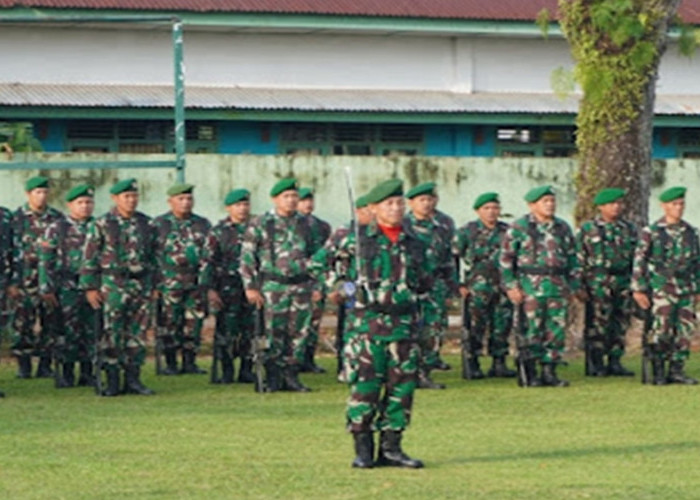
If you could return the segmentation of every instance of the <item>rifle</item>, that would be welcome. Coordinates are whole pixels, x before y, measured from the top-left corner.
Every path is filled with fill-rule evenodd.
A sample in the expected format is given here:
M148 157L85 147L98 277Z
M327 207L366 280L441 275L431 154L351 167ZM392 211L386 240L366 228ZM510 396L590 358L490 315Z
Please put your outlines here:
M471 380L473 376L471 362L471 319L469 309L469 298L462 298L461 305L461 350L462 372L462 379Z
M531 383L529 371L527 365L530 360L527 350L527 343L525 337L525 316L523 303L518 304L514 304L513 315L513 328L515 336L516 344L518 351L516 362L518 382L518 386L523 387L529 387Z
M94 367L95 389L96 396L102 396L102 353L100 347L100 342L103 332L103 321L102 308L94 309L93 323L94 335L95 339L94 344L94 358L93 363Z
M641 369L641 378L642 384L649 384L650 380L649 367L651 355L651 351L648 339L648 335L652 325L653 318L650 306L649 309L642 311L644 324L641 339L642 348Z
M155 372L157 376L163 374L162 365L163 342L161 333L162 313L162 304L161 299L155 299L155 301L152 305L152 321L155 338Z
M264 322L264 309L261 307L255 309L254 333L253 346L253 360L256 379L255 392L269 392L270 389L266 383L263 372L264 368L263 358L266 350L269 349L269 342L265 335Z

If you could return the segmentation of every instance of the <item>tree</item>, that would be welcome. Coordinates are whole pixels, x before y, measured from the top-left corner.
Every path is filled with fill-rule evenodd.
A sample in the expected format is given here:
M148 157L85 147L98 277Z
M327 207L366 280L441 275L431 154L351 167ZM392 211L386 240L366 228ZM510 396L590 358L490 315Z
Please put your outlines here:
M0 122L0 152L5 152L10 160L16 152L21 152L42 151L41 143L36 138L33 133L33 124L26 122Z
M578 197L575 214L577 224L594 214L592 199L598 190L604 187L613 186L627 189L626 216L641 225L647 222L650 190L652 130L656 83L660 60L667 47L669 29L676 19L681 0L559 0L559 22L565 37L569 42L575 63L574 76L583 93L576 121L579 167L576 182Z

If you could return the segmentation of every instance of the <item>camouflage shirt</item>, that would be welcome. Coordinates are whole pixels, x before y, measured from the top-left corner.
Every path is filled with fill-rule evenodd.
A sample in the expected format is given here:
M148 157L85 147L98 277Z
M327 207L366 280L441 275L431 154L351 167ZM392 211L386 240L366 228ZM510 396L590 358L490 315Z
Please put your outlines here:
M4 296L4 292L10 281L12 273L12 251L13 247L12 236L12 213L6 208L0 206L0 297Z
M672 225L668 225L663 217L642 230L635 252L631 287L634 292L663 292L673 295L687 295L700 293L700 249L698 245L698 234L696 229L685 221Z
M211 230L211 224L206 218L193 214L185 218L177 218L172 212L168 212L155 218L152 222L155 239L155 253L157 269L155 280L155 285L161 292L197 288L210 288L212 280L211 255L214 245L214 240Z
M55 293L61 290L68 289L74 290L78 288L78 277L83 255L83 251L89 226L94 219L90 218L82 221L76 220L70 217L66 217L55 222L48 227L39 245L39 293Z
M242 247L245 232L248 226L248 222L240 223L233 223L230 218L226 217L220 221L212 230L213 242L212 258L213 276L212 288L216 290L221 290L225 287L242 287L242 282L239 270Z
M15 211L12 222L13 242L13 272L11 280L11 284L33 291L38 290L38 266L39 262L38 243L43 236L49 225L63 217L62 213L52 207L48 207L41 213L37 213L31 210L28 204L24 204Z
M305 216L301 216L306 218L309 230L311 245L310 254L312 255L326 243L331 233L331 225L312 214Z
M583 284L588 288L596 284L615 280L619 286L625 287L629 286L635 249L637 242L637 230L634 224L621 218L611 223L606 223L599 214L593 219L583 223L576 237L578 261L582 268Z
M531 213L511 223L503 239L499 260L503 285L507 290L519 288L527 295L538 297L561 297L577 291L581 285L580 267L577 262L574 237L568 224L561 219L555 217L551 222L539 223Z
M493 228L488 228L480 219L468 223L458 229L453 240L453 253L463 262L463 285L472 291L498 291L500 287L499 258L502 240L508 228L508 224L498 220Z
M449 290L456 290L456 273L455 264L451 250L451 239L455 231L450 231L449 225L444 224L440 224L436 218L432 218L424 220L420 220L410 211L404 218L405 225L409 226L414 234L431 250L426 256L426 262L430 271L435 273L435 282L440 281L447 284Z
M148 291L152 290L155 258L154 251L155 236L151 226L149 217L140 212L135 212L130 218L123 218L115 208L96 219L89 227L83 254L83 263L80 270L80 287L85 290L100 289L102 282L102 274L109 274L118 278L126 276L137 276L142 285L143 290Z
M272 210L253 219L245 232L241 255L240 272L245 289L261 289L260 283L268 283L273 282L277 279L281 280L298 279L302 280L307 276L307 261L311 255L311 250L313 246L304 216L296 213L288 217L281 217Z

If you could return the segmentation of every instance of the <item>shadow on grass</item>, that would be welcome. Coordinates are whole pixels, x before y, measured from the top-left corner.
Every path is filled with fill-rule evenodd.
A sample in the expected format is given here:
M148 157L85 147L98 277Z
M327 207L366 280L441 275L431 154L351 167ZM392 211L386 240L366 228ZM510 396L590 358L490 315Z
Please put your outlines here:
M520 454L514 453L499 455L493 455L470 457L456 457L450 460L446 460L438 463L447 465L452 464L485 463L528 460L555 459L565 459L597 455L609 456L687 450L700 448L700 442L696 441L688 441L690 442L660 443L626 446L604 446L588 448L582 448L551 450L536 452L528 452Z

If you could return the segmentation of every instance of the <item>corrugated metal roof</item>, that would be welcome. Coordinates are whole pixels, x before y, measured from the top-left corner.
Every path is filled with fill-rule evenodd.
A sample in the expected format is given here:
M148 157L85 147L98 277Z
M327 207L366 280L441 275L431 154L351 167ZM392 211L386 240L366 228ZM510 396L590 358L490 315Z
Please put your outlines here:
M220 12L339 15L351 16L429 18L511 20L534 20L542 9L547 8L553 15L557 10L557 0L361 0L0 0L0 8L26 7L31 8L94 9L102 10ZM700 0L683 0L679 13L687 23L700 23Z
M188 86L186 90L186 106L191 109L228 110L286 110L318 112L468 113L521 113L572 114L577 112L579 95L572 95L562 99L552 94L520 93L474 93L442 91L351 89L219 87ZM173 87L165 85L151 86L129 85L72 85L0 83L0 106L132 108L167 108L173 106ZM656 115L700 115L700 95L668 95L658 94L656 101Z

